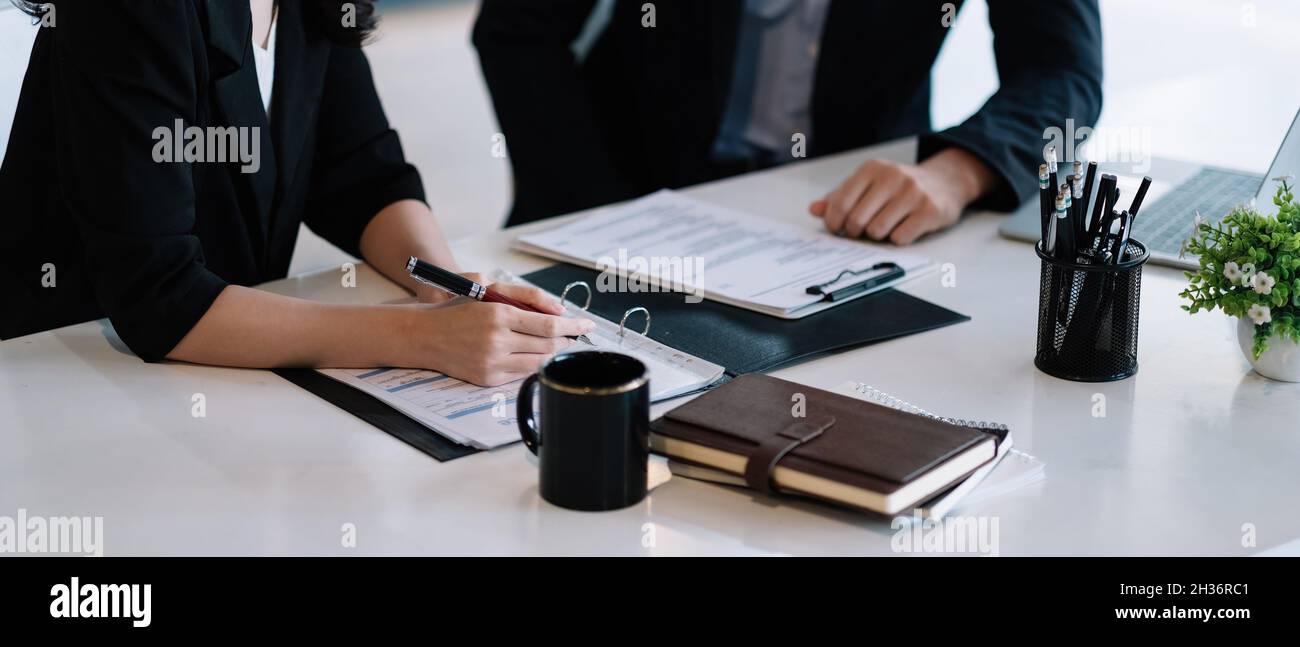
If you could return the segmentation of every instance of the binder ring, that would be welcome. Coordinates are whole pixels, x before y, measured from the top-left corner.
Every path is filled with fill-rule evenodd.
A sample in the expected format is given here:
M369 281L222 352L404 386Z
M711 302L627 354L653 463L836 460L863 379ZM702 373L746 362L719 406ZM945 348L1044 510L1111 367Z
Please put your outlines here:
M580 308L584 311L588 310L592 301L592 292L590 286L584 281L575 281L565 286L560 297L562 305L566 302L569 292L576 287L582 287L586 292L586 297L585 304Z
M630 316L638 312L645 313L646 321L642 336L647 336L650 329L651 321L651 317L649 311L644 307L634 307L625 312L620 322L619 334L620 338L624 337L626 322Z

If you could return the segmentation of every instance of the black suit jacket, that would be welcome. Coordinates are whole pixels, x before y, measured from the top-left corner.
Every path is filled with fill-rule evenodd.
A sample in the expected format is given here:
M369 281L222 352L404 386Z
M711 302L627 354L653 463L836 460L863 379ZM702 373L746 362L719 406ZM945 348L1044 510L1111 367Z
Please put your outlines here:
M510 225L557 215L666 188L712 180L730 172L711 162L711 148L720 127L730 85L743 0L658 0L655 28L642 27L642 1L618 0L608 26L583 61L576 60L569 46L581 32L595 0L483 0L473 37L513 164L516 195ZM1101 33L1097 0L988 0L1000 86L984 106L961 126L933 134L930 121L931 71L948 30L942 22L944 0L832 0L825 25L811 106L813 126L809 156L819 156L921 133L920 158L955 145L980 156L1002 179L1002 186L979 206L1010 211L1033 194L1047 127L1065 127L1067 117L1092 126L1101 109Z
M394 201L425 198L417 171L405 162L397 134L390 129L377 97L367 60L359 49L332 45L303 13L303 2L280 2L271 123L261 103L252 51L249 3L241 0L73 0L58 3L57 27L41 30L34 45L0 179L3 206L0 272L5 303L0 319L0 336L7 338L108 315L123 342L149 362L164 357L197 322L227 284L250 285L285 276L301 222L347 252L358 256L360 233L376 213ZM155 128L171 128L178 118L188 127L256 127L260 142L260 171L243 174L240 163L159 163L154 160Z

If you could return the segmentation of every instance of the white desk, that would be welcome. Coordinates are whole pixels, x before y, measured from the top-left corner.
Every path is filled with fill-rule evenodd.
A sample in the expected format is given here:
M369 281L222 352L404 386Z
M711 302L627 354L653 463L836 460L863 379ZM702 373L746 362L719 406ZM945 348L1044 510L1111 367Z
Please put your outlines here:
M676 478L630 509L598 514L560 510L538 499L536 470L520 445L442 464L267 372L178 365L145 365L123 348L105 322L92 322L0 343L0 515L103 515L106 554L890 554L890 522L809 504L756 500L742 492ZM1274 383L1252 374L1239 352L1231 323L1219 315L1188 316L1178 308L1182 276L1171 268L1146 267L1138 376L1116 384L1076 384L1048 377L1032 367L1039 263L1029 246L997 238L998 215L976 214L957 229L925 240L915 250L956 268L956 287L944 288L937 273L910 283L906 291L972 316L974 321L794 366L776 375L822 388L858 378L937 412L1007 422L1019 446L1047 462L1047 482L962 513L997 516L1001 554L1250 554L1300 539L1300 385ZM689 194L732 207L817 227L804 207L870 154L905 160L911 146L896 144L694 188ZM364 267L357 288L342 288L336 270L269 284L274 291L334 301L371 302L400 296L398 288ZM458 241L455 247L465 267L481 269L496 265L522 274L546 263L506 250L509 232ZM191 418L192 394L206 395L207 418ZM357 547L341 547L341 526L355 523ZM1255 524L1258 546L1241 546L1242 524ZM1096 392L1106 396L1106 418L1091 416ZM652 523L654 547L642 545Z

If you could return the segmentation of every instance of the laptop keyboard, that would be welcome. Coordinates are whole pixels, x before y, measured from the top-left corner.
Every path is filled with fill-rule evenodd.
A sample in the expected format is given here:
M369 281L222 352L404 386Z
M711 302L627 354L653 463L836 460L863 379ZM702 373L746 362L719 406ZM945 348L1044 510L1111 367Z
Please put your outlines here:
M1243 204L1254 198L1262 182L1263 176L1205 167L1193 177L1140 212L1134 224L1133 236L1145 244L1153 252L1160 252L1177 256L1183 242L1191 233L1191 227L1197 212L1212 223L1219 221L1236 206Z

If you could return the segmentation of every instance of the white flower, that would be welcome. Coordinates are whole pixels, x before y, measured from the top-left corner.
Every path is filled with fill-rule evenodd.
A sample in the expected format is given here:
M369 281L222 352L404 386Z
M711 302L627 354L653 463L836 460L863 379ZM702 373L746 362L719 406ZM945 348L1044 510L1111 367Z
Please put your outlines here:
M1223 272L1224 276L1231 282L1236 283L1241 279L1242 273L1238 264L1234 262L1229 262L1225 264Z
M1247 263L1241 266L1241 272L1240 283L1242 287L1250 287L1256 272L1255 266L1251 263Z
M1254 304L1249 309L1247 314L1257 326L1266 324L1271 322L1271 312L1269 307L1261 304Z
M1276 280L1265 272L1260 272L1255 274L1251 282L1254 289L1257 293L1264 295L1270 295L1275 284Z

